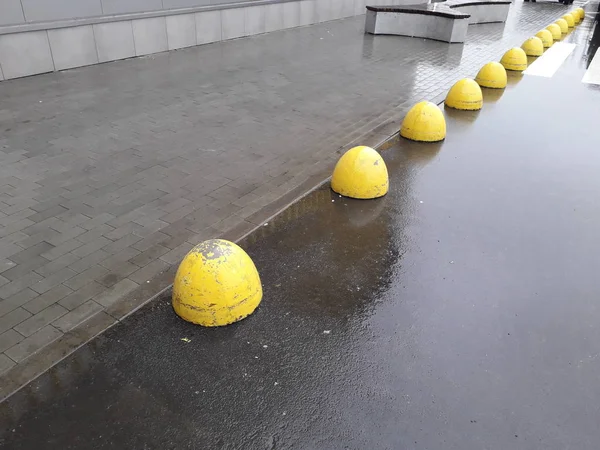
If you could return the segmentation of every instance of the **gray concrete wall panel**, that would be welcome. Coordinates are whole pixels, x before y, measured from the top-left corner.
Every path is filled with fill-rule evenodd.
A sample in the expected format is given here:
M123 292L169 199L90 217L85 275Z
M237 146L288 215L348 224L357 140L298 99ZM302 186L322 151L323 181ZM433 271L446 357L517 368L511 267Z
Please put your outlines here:
M184 8L189 7L202 6L206 6L212 4L210 0L163 0L163 8L166 9Z
M95 42L93 28L91 25L84 26L58 29L48 31L48 36L54 62L55 70L61 70L90 65L98 63L98 59Z
M161 0L101 0L103 12L105 15L112 14L119 14L135 12L160 10L163 8Z
M0 36L0 63L2 66L4 78L8 79L22 77L34 74L49 72L54 71L54 66L48 41L48 36L46 31L35 31L37 32L21 33L5 35Z
M24 23L25 19L24 18L23 12L20 0L2 0L0 3L0 25L8 25Z
M241 37L245 35L245 13L243 8L237 9L221 10L222 26L222 39L225 40Z
M169 50L168 49L166 23L165 17L154 18L133 20L132 23L136 56L140 56Z
M245 14L245 34L249 36L264 33L266 28L266 14L265 5L260 5L262 6L244 8Z
M265 31L270 32L279 30L283 28L283 4L272 4L270 5L265 5Z
M222 31L221 22L221 11L211 11L207 12L195 13L196 27L196 39L197 45L220 41L222 39L221 35Z
M99 62L105 62L123 59L135 56L135 49L133 35L132 25L131 21L123 21L119 22L107 23L93 25Z
M283 22L284 28L292 28L296 27L300 25L300 2L288 2L283 4Z
M197 45L196 32L195 14L181 14L181 15L166 16L166 23L168 47L169 50L178 49Z
M102 15L101 0L21 0L26 21L29 22L58 20L63 19L78 18Z
M301 2L300 3L300 18L299 22L301 26L312 24L318 22L316 14L316 0L306 0Z

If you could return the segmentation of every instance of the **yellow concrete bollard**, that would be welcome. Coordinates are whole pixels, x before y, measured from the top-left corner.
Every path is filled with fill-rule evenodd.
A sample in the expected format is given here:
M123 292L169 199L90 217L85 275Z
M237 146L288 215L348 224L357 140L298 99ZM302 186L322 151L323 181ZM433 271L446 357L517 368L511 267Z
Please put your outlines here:
M422 101L413 106L406 115L401 125L400 134L404 138L415 141L428 142L437 142L445 139L446 135L446 124L444 116L442 112L438 106L428 101Z
M482 67L474 80L482 87L498 89L502 89L506 87L507 83L507 76L506 71L503 65L497 62L489 62Z
M483 98L480 86L472 79L465 78L458 81L453 85L449 91L445 100L445 105L448 107L459 110L480 110L483 105Z
M347 151L338 161L334 170L331 182L331 187L333 191L344 196L359 199L372 199L384 196L388 191L389 185L388 172L385 163L379 153L375 150L366 146L357 146Z
M172 305L176 313L186 321L208 327L228 325L244 318L253 313L262 299L262 287L259 275L253 262L246 252L234 243L225 240L215 239L202 242L191 250L184 258L177 271L173 286Z
M575 25L580 24L583 18L580 13L577 9L570 11L570 13L574 19Z
M554 23L547 26L546 29L547 30L552 34L553 39L555 42L561 40L562 36L562 33L560 27L556 24Z
M563 19L559 19L555 21L555 24L559 26L561 31L562 35L564 35L568 33L568 27L569 29L567 22Z
M521 72L527 69L527 56L521 48L516 47L507 51L502 57L500 62L504 67L507 71L508 70Z
M580 7L575 9L575 11L579 14L579 18L580 18L579 22L582 22L585 18L585 10L583 8Z
M562 39L562 31L561 33L560 28L556 23L552 23L546 27L546 31L547 29L552 35L552 39L554 39L554 42L559 41Z
M541 39L537 37L531 37L524 42L521 47L527 56L533 56L537 57L542 55L544 51L544 47L543 43Z
M562 19L566 21L568 28L574 28L575 24L574 16L572 14L568 13L564 15L563 14Z
M535 36L541 39L544 48L548 48L552 46L553 44L553 40L552 33L546 29L538 31Z

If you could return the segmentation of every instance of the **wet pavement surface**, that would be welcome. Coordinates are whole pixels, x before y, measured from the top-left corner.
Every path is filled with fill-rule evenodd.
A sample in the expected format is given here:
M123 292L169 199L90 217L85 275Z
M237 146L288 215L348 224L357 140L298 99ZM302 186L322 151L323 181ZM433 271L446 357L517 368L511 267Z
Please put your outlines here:
M151 279L157 293L169 285L165 275L198 241L221 236L233 229L251 231L276 202L316 184L337 160L339 152L360 137L377 143L393 134L409 106L425 98L431 99L446 91L457 78L472 76L486 61L499 59L504 50L521 42L569 9L559 4L532 5L514 2L506 23L469 26L466 44L456 45L398 36L365 36L363 16L149 56L0 83L0 378L0 398L4 398L3 387L28 381L33 359L51 360L51 353L38 351L49 343L53 347L70 338L66 334L86 320L110 314L116 321L131 298L147 299L146 282Z
M566 39L579 45L554 77L513 77L505 92L486 91L484 109L479 113L447 111L448 137L442 144L420 144L396 139L382 151L390 173L390 194L379 200L357 201L341 198L325 187L309 195L241 243L256 263L264 285L264 300L253 316L227 328L205 329L182 322L172 311L169 297L157 299L90 343L0 405L1 445L11 449L191 448L306 449L596 449L600 440L597 374L600 370L599 246L600 140L595 132L600 116L600 88L579 83L589 62L590 28L580 28Z

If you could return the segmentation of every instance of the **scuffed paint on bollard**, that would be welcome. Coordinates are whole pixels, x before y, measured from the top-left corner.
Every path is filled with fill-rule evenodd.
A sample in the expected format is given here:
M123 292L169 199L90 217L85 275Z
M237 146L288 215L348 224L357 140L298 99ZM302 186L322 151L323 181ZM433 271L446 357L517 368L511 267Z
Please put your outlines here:
M458 81L453 85L449 91L445 100L445 105L448 107L459 110L480 110L483 105L483 95L480 87L474 80L466 78Z
M543 43L541 39L537 37L531 37L524 42L521 47L527 56L532 56L537 57L542 55L544 51L544 47Z
M331 182L331 187L333 191L346 197L361 199L372 199L381 197L387 193L389 188L389 181L387 168L380 154L375 150L366 146L358 146L349 150L340 158L335 167Z
M507 83L507 78L506 69L499 62L489 62L482 67L474 80L482 87L496 89L502 89L506 87Z
M521 72L527 69L527 56L521 48L516 47L507 51L503 56L500 62L506 70L516 71Z
M225 240L215 239L202 242L192 249L185 257L178 268L173 285L172 305L176 313L184 320L207 327L228 325L244 318L253 313L262 299L262 287L259 275L254 264L245 251L235 244Z
M552 35L552 34L549 30L545 29L537 32L535 36L541 39L544 48L548 48L552 46L554 41Z
M400 131L400 135L405 138L410 140L424 142L437 142L445 139L446 135L446 124L444 116L442 112L438 106L428 101L424 101L418 103L412 107L403 120Z

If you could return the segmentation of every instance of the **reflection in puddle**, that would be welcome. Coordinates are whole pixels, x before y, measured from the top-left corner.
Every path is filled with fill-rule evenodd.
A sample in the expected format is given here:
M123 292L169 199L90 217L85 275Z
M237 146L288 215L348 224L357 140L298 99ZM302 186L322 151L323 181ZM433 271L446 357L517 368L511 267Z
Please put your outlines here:
M497 102L503 95L505 91L505 89L500 89L482 88L482 92L484 103L485 104L492 104Z
M510 87L515 86L523 77L523 76L522 72L507 70L507 88Z
M459 110L447 107L444 107L444 114L449 117L455 120L466 124L470 124L474 122L477 118L479 116L480 110L471 111L467 110Z

